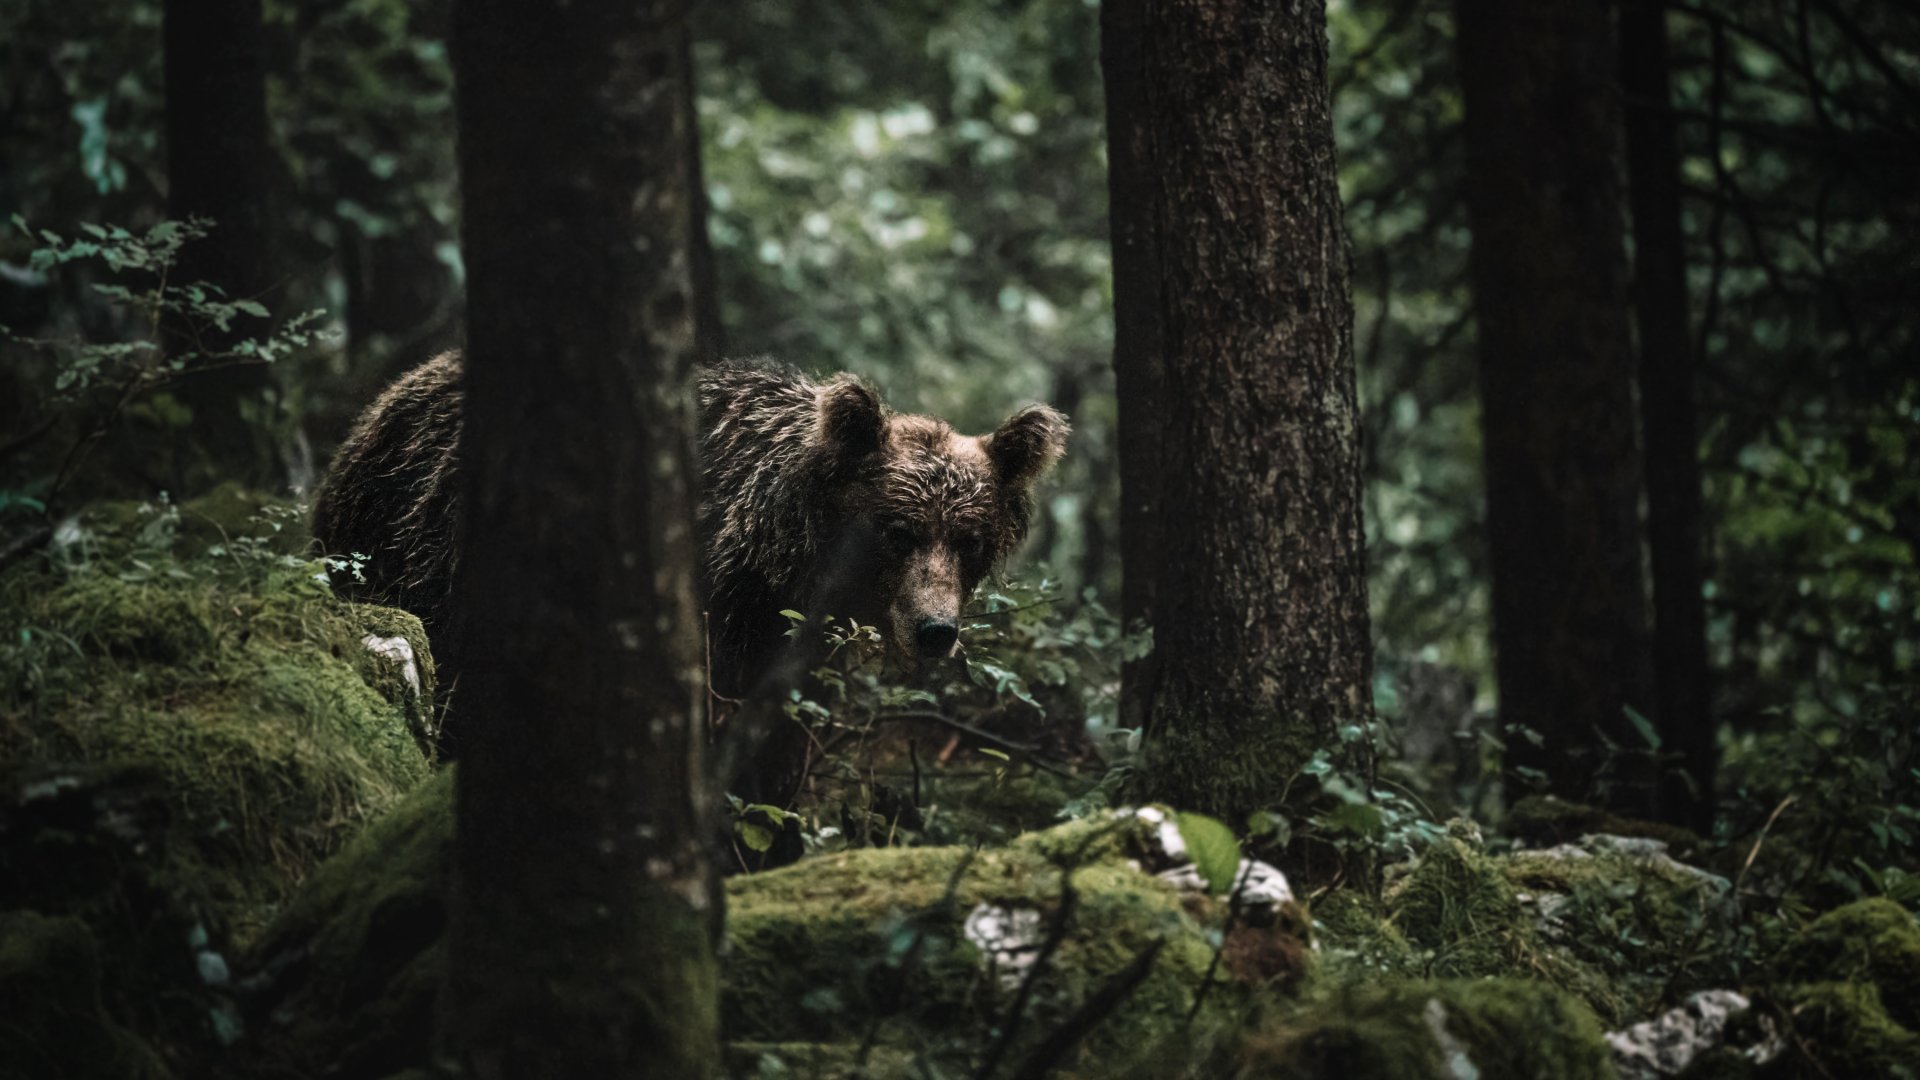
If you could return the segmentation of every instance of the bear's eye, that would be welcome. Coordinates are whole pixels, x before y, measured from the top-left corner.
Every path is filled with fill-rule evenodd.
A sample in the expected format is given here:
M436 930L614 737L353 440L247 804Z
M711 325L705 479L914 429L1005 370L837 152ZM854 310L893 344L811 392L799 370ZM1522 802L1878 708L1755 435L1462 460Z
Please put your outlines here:
M909 551L919 545L919 535L912 525L904 521L893 520L881 523L881 535L888 547L900 552Z
M962 536L955 538L953 545L955 553L963 562L972 564L984 561L988 555L986 541L978 536Z

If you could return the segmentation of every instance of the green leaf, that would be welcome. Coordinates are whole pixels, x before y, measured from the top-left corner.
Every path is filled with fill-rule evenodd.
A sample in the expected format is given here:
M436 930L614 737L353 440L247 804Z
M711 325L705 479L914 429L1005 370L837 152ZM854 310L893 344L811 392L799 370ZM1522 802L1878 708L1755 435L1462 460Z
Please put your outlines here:
M783 609L778 613L782 616L790 620L797 621L805 621L805 616L801 613L792 609Z
M1657 752L1661 749L1662 741L1650 720L1639 711L1630 705L1623 706L1626 715L1650 750Z
M1242 858L1240 845L1231 830L1224 823L1204 815L1184 812L1176 815L1176 825L1197 871L1214 894L1224 894L1231 890Z
M735 821L735 829L742 842L753 851L763 853L770 849L774 838L771 830L763 826L747 821Z

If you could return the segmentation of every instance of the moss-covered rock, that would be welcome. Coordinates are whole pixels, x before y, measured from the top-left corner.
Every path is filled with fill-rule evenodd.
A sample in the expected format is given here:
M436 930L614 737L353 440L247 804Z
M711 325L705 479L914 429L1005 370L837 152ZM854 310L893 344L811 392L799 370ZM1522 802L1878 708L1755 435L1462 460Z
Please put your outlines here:
M1294 1080L1441 1080L1474 1076L1486 1080L1589 1080L1611 1080L1613 1072L1600 1028L1593 1014L1578 1000L1544 983L1515 978L1378 984L1334 993L1248 1037L1229 1075L1247 1080L1285 1077Z
M1906 909L1890 900L1878 898L1856 902L1828 913L1815 920L1783 949L1775 964L1777 978L1787 982L1824 982L1874 986L1888 1017L1910 1031L1920 1032L1920 925Z
M810 1062L874 1039L879 1057L963 1060L991 1042L1039 945L1055 924L1071 891L1066 934L1034 984L1011 1057L1057 1026L1153 943L1163 943L1146 979L1084 1041L1066 1075L1101 1076L1183 1025L1213 957L1206 924L1221 917L1221 904L1178 891L1125 860L1132 820L1106 819L1030 834L1001 849L897 848L848 851L727 882L728 926L724 957L724 1015L730 1042L784 1047L774 1057ZM436 778L324 866L263 940L251 966L281 973L267 1002L258 1054L280 1063L351 1060L353 1072L373 1075L423 1060L440 954L451 830L451 782ZM1223 965L1201 1020L1212 1021L1248 996Z
M255 1037L245 1049L241 1074L299 1073L319 1059L346 1075L381 1076L429 1061L433 1006L441 973L453 826L453 774L445 769L389 813L372 824L316 873L257 945L248 966L266 975L267 992L253 1003Z
M1595 836L1580 845L1511 853L1500 860L1504 875L1517 891L1542 941L1599 975L1599 993L1588 993L1575 983L1562 983L1586 997L1611 1025L1638 1020L1683 993L1725 985L1734 977L1717 945L1729 939L1732 912L1729 881L1671 859L1662 841Z
M11 983L55 1012L19 1011L50 1033L99 1029L98 1037L52 1036L27 1046L35 1075L142 1076L145 1064L105 1068L99 1056L127 1044L120 1029L175 1075L204 1075L222 1044L242 1037L230 960L328 855L432 774L423 734L432 704L432 658L418 620L398 611L343 604L326 588L323 563L306 559L300 509L225 488L185 506L122 503L99 506L59 526L51 546L0 577L0 762L0 904L16 939L39 913L62 917ZM70 983L33 982L56 967Z
M1769 1076L1828 1076L1864 1080L1909 1080L1920 1073L1920 1036L1891 1019L1878 987L1871 983L1823 982L1793 987L1783 995L1793 1034L1785 1051L1764 1073Z
M0 652L0 759L28 769L144 769L168 794L174 816L166 858L157 871L162 886L187 898L219 929L245 938L262 925L272 908L357 827L428 776L430 761L420 741L431 707L432 656L419 622L403 612L340 603L324 585L324 566L283 550L300 541L273 526L298 519L298 511L226 489L186 506L110 504L62 525L50 551L0 577L0 609L9 613ZM398 638L415 659L410 667L369 650L367 641Z
M160 1057L109 1015L102 1002L100 958L96 941L85 923L75 917L51 917L28 911L0 913L0 1080L88 1080L110 1077L132 1080L158 1080L169 1075Z
M1315 902L1312 909L1316 937L1329 975L1342 982L1357 982L1370 978L1415 976L1425 969L1425 958L1411 945L1401 930L1388 919L1384 910L1358 889L1340 889L1329 893Z
M1661 842L1633 841L1615 843L1599 838L1546 851L1490 852L1460 834L1437 839L1386 891L1385 918L1412 949L1415 962L1403 970L1443 978L1514 976L1543 979L1581 998L1610 1026L1642 1020L1673 994L1705 988L1730 975L1717 964L1725 956L1714 948L1727 928L1726 881L1670 859ZM1391 962L1402 956L1361 924L1354 927ZM1324 920L1337 911L1322 903L1315 913Z
M725 1012L732 1036L769 1041L858 1037L873 1017L889 1017L897 1045L914 1045L930 1037L982 1037L1004 1012L1030 955L1013 952L997 959L977 929L983 911L1030 913L1024 946L1037 946L1060 916L1064 885L1069 876L1075 899L1067 934L1039 979L1027 1019L1031 1030L1045 1032L1155 941L1166 941L1151 974L1088 1043L1092 1060L1152 1042L1157 1033L1184 1018L1213 955L1204 933L1173 888L1115 859L1068 868L1018 844L1003 850L877 849L849 852L735 882L730 887Z
M1430 977L1453 978L1516 977L1541 979L1578 996L1610 1023L1627 1011L1603 975L1564 950L1545 941L1520 890L1509 875L1507 863L1459 835L1449 835L1432 843L1412 871L1389 888L1386 898L1390 920L1419 954L1419 973Z
M1674 857L1684 860L1695 858L1705 847L1699 836L1679 826L1618 815L1610 811L1548 795L1531 795L1521 799L1509 809L1503 824L1506 834L1531 845L1543 847L1574 842L1587 835L1606 835L1654 839L1665 843Z

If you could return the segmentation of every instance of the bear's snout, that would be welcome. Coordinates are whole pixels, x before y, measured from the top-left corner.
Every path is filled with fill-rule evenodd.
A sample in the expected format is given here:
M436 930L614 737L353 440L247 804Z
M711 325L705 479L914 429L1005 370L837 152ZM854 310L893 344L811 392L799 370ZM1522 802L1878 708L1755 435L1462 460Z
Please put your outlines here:
M921 620L915 632L915 647L922 658L943 658L951 654L958 637L958 626L954 621L932 618Z

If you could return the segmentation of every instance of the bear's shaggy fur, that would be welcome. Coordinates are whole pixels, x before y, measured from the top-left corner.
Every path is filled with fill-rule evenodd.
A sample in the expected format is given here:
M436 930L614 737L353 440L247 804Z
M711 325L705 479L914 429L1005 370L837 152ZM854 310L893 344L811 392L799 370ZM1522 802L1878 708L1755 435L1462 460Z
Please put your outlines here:
M1037 405L1018 411L990 436L965 437L937 418L891 413L869 387L845 374L820 382L766 362L728 362L703 369L698 384L704 488L700 511L715 690L732 698L755 692L780 665L790 609L879 627L891 650L903 656L943 656L954 648L960 605L992 567L1007 556L1027 533L1034 481L1062 454L1069 425L1057 410ZM342 592L412 610L432 632L444 628L459 525L455 449L461 423L460 356L448 352L403 376L370 407L335 457L314 509L314 535L329 555L364 555L363 582L333 575Z

